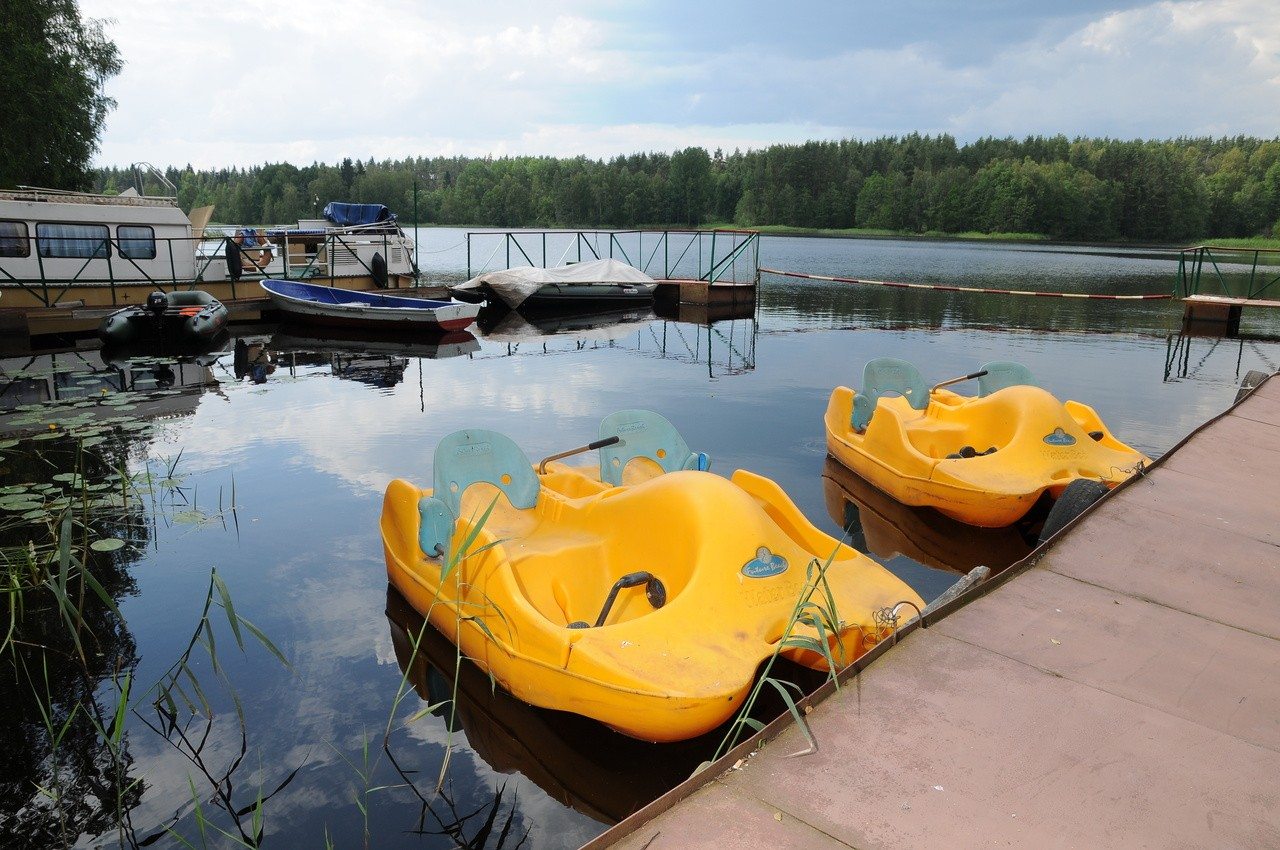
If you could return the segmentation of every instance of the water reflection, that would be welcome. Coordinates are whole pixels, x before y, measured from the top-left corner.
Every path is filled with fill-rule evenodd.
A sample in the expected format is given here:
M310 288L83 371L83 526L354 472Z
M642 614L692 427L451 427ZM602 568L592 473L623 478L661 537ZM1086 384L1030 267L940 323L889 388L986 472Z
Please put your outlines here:
M636 324L648 322L655 315L648 306L641 308L629 308L588 312L547 311L526 313L516 310L488 307L483 309L477 319L477 326L486 339L503 343L539 340L558 335L569 335L579 339L611 340L624 336L633 331Z
M1000 530L965 525L932 509L907 506L887 495L829 456L823 466L822 481L828 516L845 530L851 545L859 550L885 560L903 556L931 567L964 575L978 565L985 565L998 572L1029 554L1039 525L1043 523L1048 506L1036 506L1019 525Z
M1169 334L1166 338L1164 377L1165 382L1178 380L1199 379L1210 359L1233 363L1233 374L1237 381L1243 378L1253 362L1260 365L1268 372L1280 372L1280 353L1277 349L1280 337L1250 334L1227 337L1222 334L1222 325L1206 328L1192 324L1183 326L1176 334Z
M429 335L357 328L317 327L286 325L277 330L270 338L269 347L275 352L323 352L349 359L363 357L416 358L433 360L463 356L478 351L481 347L475 336L464 330Z
M386 614L398 663L424 703L440 706L432 713L464 732L470 748L498 773L523 773L558 802L603 823L613 824L688 777L719 741L718 733L675 744L649 744L619 734L594 721L570 713L534 708L493 685L488 676L468 661L456 667L456 648L420 616L393 587L387 586ZM455 668L458 672L456 713L451 706ZM412 646L421 634L417 655Z

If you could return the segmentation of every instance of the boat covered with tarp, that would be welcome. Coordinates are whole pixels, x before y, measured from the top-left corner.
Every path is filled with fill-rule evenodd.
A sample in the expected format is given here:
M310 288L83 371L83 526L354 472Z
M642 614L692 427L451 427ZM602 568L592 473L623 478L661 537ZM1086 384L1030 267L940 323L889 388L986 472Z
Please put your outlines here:
M613 258L607 258L552 268L523 266L484 273L450 289L451 295L462 300L503 304L512 309L528 310L547 309L597 309L647 304L652 302L657 282L643 271Z

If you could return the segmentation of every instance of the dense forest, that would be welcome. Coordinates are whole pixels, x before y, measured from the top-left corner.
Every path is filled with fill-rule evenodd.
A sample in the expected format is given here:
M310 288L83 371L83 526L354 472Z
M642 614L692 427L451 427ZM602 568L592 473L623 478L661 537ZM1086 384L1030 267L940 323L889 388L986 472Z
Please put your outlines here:
M276 164L211 171L168 168L183 209L214 203L216 221L273 224L316 216L329 200L387 204L406 222L413 219L415 180L418 185L418 219L423 223L503 227L622 227L732 223L741 226L784 225L802 228L861 228L920 233L1033 233L1062 239L1168 241L1220 236L1280 236L1280 139L1232 138L1184 138L1168 141L1130 141L1063 137L985 138L960 146L953 137L912 135L865 141L851 140L785 145L727 155L694 147L674 153L642 153L601 161L583 157L423 158L307 165ZM135 183L128 168L98 169L95 188L115 192Z

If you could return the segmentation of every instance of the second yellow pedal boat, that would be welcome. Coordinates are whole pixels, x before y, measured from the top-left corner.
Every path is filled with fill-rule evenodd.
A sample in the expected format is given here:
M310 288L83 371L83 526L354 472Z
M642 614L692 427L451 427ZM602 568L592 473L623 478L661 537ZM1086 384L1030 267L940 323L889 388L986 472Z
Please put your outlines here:
M977 372L929 387L911 363L884 357L866 364L861 392L838 386L831 396L825 417L828 449L833 458L904 504L932 507L962 522L983 527L1005 527L1021 519L1045 492L1056 499L1076 480L1090 480L1111 488L1140 470L1150 459L1114 437L1091 407L1074 401L1061 402L1036 384L1029 371L1019 363L990 362ZM945 387L965 380L979 380L978 396L962 396Z
M585 714L633 737L654 741L678 741L710 731L738 712L761 663L779 648L785 657L820 669L827 666L824 642L837 663L850 663L889 633L887 612L901 602L924 605L917 593L872 560L815 529L773 481L741 470L728 479L709 473L704 455L693 454L668 421L649 411L623 411L602 422L599 467L575 467L544 461L537 470L508 438L490 431L466 430L445 437L435 451L433 487L425 490L397 478L385 494L381 526L389 578L415 608L514 695L534 705ZM801 603L805 619L785 634Z

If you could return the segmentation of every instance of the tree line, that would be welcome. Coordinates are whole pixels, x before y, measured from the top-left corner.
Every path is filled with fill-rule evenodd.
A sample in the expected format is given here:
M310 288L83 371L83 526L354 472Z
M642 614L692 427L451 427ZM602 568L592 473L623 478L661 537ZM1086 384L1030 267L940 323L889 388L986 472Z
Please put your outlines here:
M605 160L524 156L495 158L441 157L294 166L286 163L217 170L166 169L184 209L214 203L216 221L276 224L317 217L326 201L386 204L406 222L413 221L415 181L419 223L500 227L589 227L694 226L726 222L745 227L781 225L803 228L864 228L915 233L1033 233L1062 239L1168 241L1220 236L1280 236L1280 141L1244 137L1135 141L1063 137L985 138L960 146L951 135L910 135L872 140L816 141L729 154L692 147L673 153L639 153ZM135 182L129 169L103 167L94 174L97 190L118 191Z

